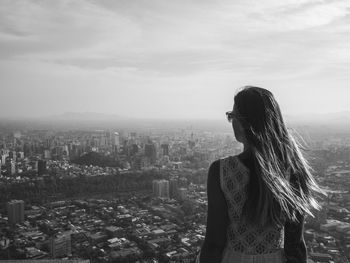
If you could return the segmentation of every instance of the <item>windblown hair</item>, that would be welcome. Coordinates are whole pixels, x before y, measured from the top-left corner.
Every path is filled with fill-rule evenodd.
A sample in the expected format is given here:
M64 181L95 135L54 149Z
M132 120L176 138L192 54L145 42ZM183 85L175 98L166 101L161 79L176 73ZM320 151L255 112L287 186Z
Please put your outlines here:
M279 105L270 91L257 87L251 86L247 86L237 93L234 99L236 114L239 121L243 127L245 136L250 148L254 169L251 169L251 178L248 185L248 195L242 211L243 215L247 222L261 225L282 224L282 218L286 218L292 221L297 221L297 213L313 215L311 210L321 208L314 197L316 193L324 194L324 191L318 186L311 173L312 170L301 151L302 148L288 131L283 120Z

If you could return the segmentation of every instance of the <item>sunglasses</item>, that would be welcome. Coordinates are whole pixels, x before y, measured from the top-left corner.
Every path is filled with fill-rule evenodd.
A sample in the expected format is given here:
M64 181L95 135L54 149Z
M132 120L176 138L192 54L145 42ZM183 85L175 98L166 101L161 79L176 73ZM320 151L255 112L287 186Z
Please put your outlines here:
M226 113L226 117L229 122L232 122L233 118L236 117L235 113L232 111L227 111Z

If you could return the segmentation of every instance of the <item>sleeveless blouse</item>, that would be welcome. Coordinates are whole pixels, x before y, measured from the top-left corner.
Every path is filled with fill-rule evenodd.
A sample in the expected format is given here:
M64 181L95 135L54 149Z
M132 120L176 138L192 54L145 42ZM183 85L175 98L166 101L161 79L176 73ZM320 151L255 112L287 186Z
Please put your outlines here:
M229 225L227 231L227 246L234 251L250 255L274 253L280 251L284 246L284 226L273 226L265 227L247 224L242 218L242 209L247 197L247 188L250 176L249 169L239 160L237 156L232 156L220 159L220 184L226 200L227 204L229 219Z

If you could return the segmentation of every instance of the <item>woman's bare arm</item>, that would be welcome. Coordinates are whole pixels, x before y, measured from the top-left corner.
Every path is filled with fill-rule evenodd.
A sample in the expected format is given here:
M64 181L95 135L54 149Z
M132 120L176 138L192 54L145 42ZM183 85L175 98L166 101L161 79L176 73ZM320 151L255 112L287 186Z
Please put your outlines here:
M220 186L220 161L216 161L211 164L209 169L207 183L208 207L207 223L206 234L203 246L201 247L200 263L204 263L208 262L212 263L221 262L222 254L226 244L226 236L227 226L229 221L227 211L227 207L226 200Z

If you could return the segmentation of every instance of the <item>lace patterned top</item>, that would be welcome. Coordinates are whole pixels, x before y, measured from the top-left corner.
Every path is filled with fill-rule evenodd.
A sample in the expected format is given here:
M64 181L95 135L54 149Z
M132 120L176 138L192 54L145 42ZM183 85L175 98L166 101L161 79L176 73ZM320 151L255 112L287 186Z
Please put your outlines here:
M262 254L273 253L284 247L284 227L282 226L260 227L262 226L248 225L242 218L242 209L247 196L247 187L249 180L249 169L245 167L243 163L235 156L231 156L221 159L220 160L220 180L221 188L226 199L228 209L228 213L230 221L227 231L227 245L235 251L247 254Z

